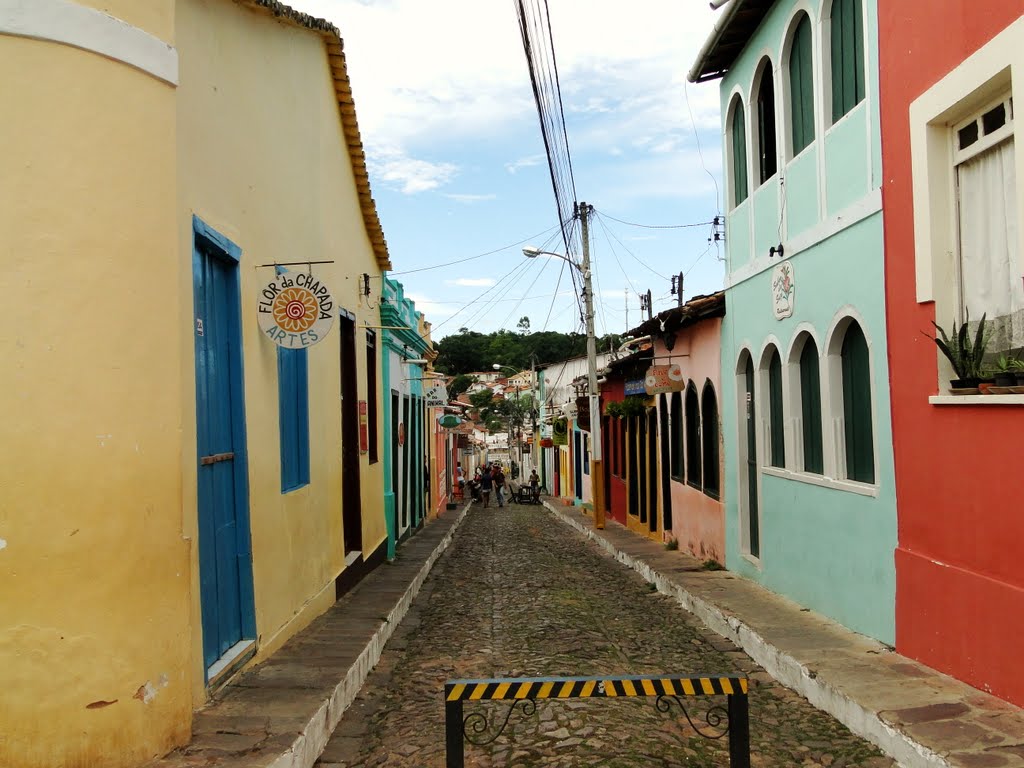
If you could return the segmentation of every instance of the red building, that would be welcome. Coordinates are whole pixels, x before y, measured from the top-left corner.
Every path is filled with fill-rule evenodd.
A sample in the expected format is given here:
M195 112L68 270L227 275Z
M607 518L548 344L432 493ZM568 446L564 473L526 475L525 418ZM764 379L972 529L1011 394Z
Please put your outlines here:
M984 312L992 331L987 360L1020 353L1024 343L1023 197L1016 181L1024 177L1024 161L1016 156L1012 90L1024 81L1024 1L930 0L878 0L887 315L898 516L896 650L1019 705L1024 705L1024 669L1019 662L1020 637L1024 634L1024 577L1015 543L1024 539L1024 515L1020 510L1018 433L1024 426L1024 389L999 389L997 394L953 394L950 380L960 378L929 337L935 321L946 330L970 318L972 333Z

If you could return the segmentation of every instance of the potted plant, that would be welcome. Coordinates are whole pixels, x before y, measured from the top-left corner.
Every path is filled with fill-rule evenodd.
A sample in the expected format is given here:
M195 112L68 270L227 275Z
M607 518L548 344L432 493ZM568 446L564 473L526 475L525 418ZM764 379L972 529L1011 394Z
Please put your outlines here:
M1020 387L1024 387L1024 359L1016 358L1012 360L1011 365L1016 377L1016 386Z
M994 384L998 387L1008 387L1015 386L1017 382L1017 364L1020 362L1013 356L1001 355L996 362L994 368Z
M931 337L936 344L952 365L957 378L949 381L951 389L956 394L968 394L977 392L983 376L983 361L989 338L986 334L986 314L983 314L973 339L968 332L969 312L965 321L960 327L953 321L950 334L933 321L932 323L939 333L939 337Z

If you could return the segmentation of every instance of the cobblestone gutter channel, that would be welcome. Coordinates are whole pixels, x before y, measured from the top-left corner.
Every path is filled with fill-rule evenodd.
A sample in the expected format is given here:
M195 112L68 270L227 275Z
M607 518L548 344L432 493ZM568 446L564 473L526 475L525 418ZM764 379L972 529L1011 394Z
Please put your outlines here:
M733 643L718 636L677 604L541 507L507 504L503 510L472 508L454 543L437 564L321 756L319 768L445 768L445 713L443 691L445 680L481 678L684 674L746 676L751 682L750 706L752 765L756 768L890 768L894 761L772 678ZM728 765L728 740L698 737L679 707L685 704L692 723L714 737L713 705L726 702L700 697L659 709L651 698L538 700L534 713L516 712L504 728L508 707L502 702L466 702L465 716L483 715L482 727L466 745L466 765L478 768L637 768L678 766L713 768Z
M807 699L813 705L834 717L853 732L876 745L906 768L949 768L953 765L943 756L916 741L907 733L885 722L878 713L866 707L785 651L771 644L761 634L738 617L728 613L712 603L694 594L665 573L661 573L644 560L624 550L610 537L594 530L588 518L583 516L574 508L568 513L545 501L545 506L558 518L594 542L621 563L633 569L660 592L675 599L681 607L702 621L709 629L738 646L776 680ZM1003 763L981 762L977 765L1003 765ZM654 543L638 538L642 544Z

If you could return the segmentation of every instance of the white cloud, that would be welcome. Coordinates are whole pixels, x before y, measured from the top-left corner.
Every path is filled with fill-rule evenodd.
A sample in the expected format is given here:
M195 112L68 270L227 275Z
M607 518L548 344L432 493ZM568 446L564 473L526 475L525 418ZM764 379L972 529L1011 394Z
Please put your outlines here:
M492 278L460 278L453 280L446 280L445 282L450 285L454 285L466 287L489 287L494 285L496 281Z
M497 199L497 195L492 193L484 194L449 193L448 193L445 193L444 196L459 202L470 204L471 203L493 200Z
M536 112L514 4L469 0L388 0L371 4L363 0L291 0L298 9L332 20L342 32L362 132L375 180L399 185L406 194L445 187L455 176L468 141L485 143L524 128L536 131ZM685 75L715 18L705 2L648 0L625 15L618 0L591 0L581 15L576 3L552 3L550 11L571 152L574 156L599 148L602 154L621 152L642 136L641 154L693 153L695 147L690 111L698 130L720 133L718 87L685 84ZM543 155L533 155L504 165L509 173L546 162Z
M510 174L514 174L519 170L523 168L536 166L545 162L546 156L542 154L535 154L506 164L505 167Z
M387 151L380 151L376 155L370 154L369 167L375 178L400 187L403 194L413 194L437 188L449 182L456 174L458 169L454 164L442 162L438 163L409 157L401 150L394 149Z

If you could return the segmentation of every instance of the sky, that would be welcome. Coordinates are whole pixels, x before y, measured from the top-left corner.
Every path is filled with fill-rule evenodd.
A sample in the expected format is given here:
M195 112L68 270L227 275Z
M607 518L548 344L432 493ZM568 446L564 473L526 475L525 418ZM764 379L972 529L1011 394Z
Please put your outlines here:
M394 269L392 274L432 324L434 341L465 328L487 333L503 328L516 331L521 317L529 318L530 330L582 331L583 325L568 267L556 258L524 259L524 245L564 253L553 191L513 0L290 0L293 8L332 21L341 32L374 196ZM651 291L655 313L675 305L669 278L684 272L684 300L722 288L724 248L709 242L712 218L722 210L723 181L718 83L688 84L685 77L716 18L706 0L637 0L628 6L616 0L549 0L549 12L577 199L594 206L590 238L597 334L622 333L641 322L639 294Z

